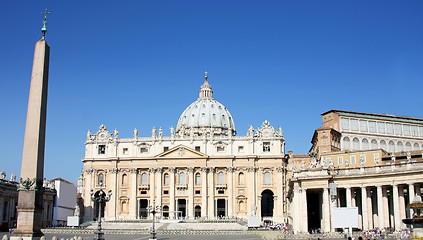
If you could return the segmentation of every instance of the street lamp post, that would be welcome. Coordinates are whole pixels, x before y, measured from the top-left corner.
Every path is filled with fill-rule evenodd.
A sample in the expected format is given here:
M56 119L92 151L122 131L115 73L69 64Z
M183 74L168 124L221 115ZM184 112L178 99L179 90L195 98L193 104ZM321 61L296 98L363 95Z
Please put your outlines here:
M109 201L113 191L109 190L107 196L106 194L101 188L96 197L92 189L91 192L91 200L98 203L98 221L97 219L98 224L97 231L96 231L94 240L104 240L104 236L103 238L104 233L102 232L101 223L101 214L102 206L106 204L105 203Z
M149 239L157 239L156 237L155 220L155 214L159 212L160 212L161 208L160 206L155 206L155 200L153 200L153 206L149 206L148 209L150 213L152 213L153 216L152 225L151 238Z

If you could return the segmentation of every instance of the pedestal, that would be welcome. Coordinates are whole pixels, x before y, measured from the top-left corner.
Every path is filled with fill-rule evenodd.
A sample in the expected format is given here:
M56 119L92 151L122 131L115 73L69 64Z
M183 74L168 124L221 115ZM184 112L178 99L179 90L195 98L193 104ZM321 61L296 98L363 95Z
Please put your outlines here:
M12 233L11 240L38 240L43 234L41 231L42 223L41 218L42 220L42 206L43 192L34 190L19 190L19 198L17 210L18 214L17 225L17 229Z

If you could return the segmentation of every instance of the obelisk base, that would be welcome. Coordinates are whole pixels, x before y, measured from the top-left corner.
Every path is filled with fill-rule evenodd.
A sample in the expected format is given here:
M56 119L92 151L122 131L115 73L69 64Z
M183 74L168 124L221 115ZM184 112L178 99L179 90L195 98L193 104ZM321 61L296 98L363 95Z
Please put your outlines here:
M37 240L44 235L41 231L42 223L43 222L39 220L42 219L42 206L43 192L34 190L20 190L18 198L19 198L17 210L18 214L17 225L17 229L12 232L11 240Z

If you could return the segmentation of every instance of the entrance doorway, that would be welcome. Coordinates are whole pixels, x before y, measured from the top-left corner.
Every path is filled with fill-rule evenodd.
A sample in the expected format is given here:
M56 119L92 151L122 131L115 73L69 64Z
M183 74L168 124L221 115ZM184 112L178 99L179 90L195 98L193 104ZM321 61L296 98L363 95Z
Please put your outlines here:
M195 208L194 217L197 218L201 217L201 207L197 205L196 207L195 205Z
M147 218L148 216L148 200L146 199L140 199L139 202L139 217L143 219Z
M165 217L165 219L169 218L169 208L166 204L164 207L163 205L162 211L162 215L164 219Z
M217 217L225 217L226 215L226 199L217 199Z
M177 202L178 219L180 217L185 218L186 216L186 199L178 199Z
M308 227L308 231L311 232L314 230L320 229L321 228L322 210L322 191L312 190L307 190L306 197L307 195L307 209Z
M273 199L274 194L273 193L271 190L264 190L261 195L261 217L273 217L274 200Z

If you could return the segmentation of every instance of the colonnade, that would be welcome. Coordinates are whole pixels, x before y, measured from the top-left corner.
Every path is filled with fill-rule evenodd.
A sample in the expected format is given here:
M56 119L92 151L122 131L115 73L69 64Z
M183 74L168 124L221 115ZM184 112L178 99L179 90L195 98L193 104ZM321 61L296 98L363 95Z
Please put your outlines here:
M415 195L421 196L421 182L409 182L399 182L383 183L371 185L367 184L354 185L338 184L336 194L331 193L329 187L308 189L299 187L293 190L294 211L291 210L294 220L294 230L297 232L306 232L310 230L309 221L309 211L319 211L321 231L325 232L334 231L332 220L332 209L335 207L358 207L359 219L359 228L363 230L391 228L398 230L407 227L403 224L402 219L412 216L412 210L407 210L406 205L414 201ZM314 209L310 210L307 205L308 193L316 193L317 190L319 196L321 209Z

